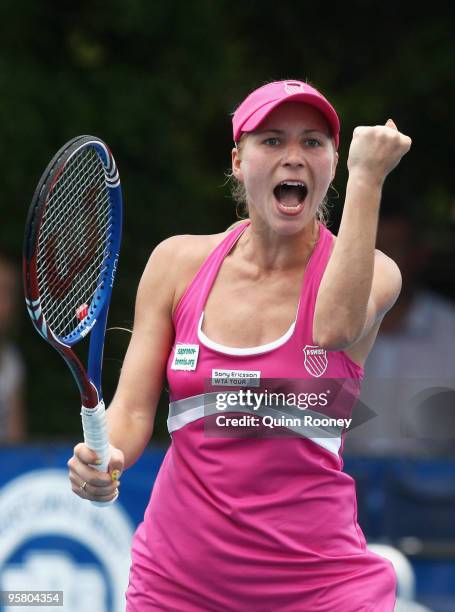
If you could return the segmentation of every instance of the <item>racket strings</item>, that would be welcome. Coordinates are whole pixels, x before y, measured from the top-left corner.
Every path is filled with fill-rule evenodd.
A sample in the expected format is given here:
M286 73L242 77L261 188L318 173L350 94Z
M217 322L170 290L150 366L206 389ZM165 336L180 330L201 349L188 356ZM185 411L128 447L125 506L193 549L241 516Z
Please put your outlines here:
M80 206L80 201L75 196L74 200L65 201L64 198L68 195L63 189L57 190L53 190L48 199L48 207L53 206L57 211L64 207L67 219L75 218L75 212ZM63 228L63 234L61 225L62 217L57 214L51 215L48 214L47 219L49 234L54 233L60 233L64 239L74 232L74 227L68 222ZM68 175L68 168L64 168L67 175L67 181L77 180L81 182L82 189L89 177L89 173L93 173L93 168L83 167L79 159L79 163L72 170L71 175Z
M49 326L56 335L63 338L73 331L80 322L76 317L76 310L83 304L90 305L97 290L103 282L104 262L110 254L110 229L112 225L112 214L108 191L105 182L105 174L104 167L96 152L90 148L86 148L69 160L61 174L57 178L49 194L41 224L37 261L37 273L43 314Z

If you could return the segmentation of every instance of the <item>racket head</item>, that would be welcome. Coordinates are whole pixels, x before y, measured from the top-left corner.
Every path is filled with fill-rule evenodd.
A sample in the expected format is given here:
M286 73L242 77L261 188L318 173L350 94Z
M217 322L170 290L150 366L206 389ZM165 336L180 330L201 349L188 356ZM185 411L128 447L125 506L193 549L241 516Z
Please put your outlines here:
M122 199L120 181L116 165L110 150L102 140L93 136L79 136L66 143L55 155L44 172L35 191L27 218L23 254L23 271L24 289L28 312L37 331L51 344L69 347L78 342L88 334L100 318L106 317L116 271L121 238L122 214Z

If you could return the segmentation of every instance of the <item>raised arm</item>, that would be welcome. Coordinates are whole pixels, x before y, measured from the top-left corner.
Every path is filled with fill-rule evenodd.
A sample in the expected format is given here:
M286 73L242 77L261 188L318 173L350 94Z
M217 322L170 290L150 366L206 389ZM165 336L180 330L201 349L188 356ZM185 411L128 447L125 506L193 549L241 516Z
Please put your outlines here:
M397 300L401 287L401 274L395 263L381 252L375 250L375 246L382 187L385 178L411 146L411 139L398 131L393 121L389 120L385 126L359 127L354 132L348 159L349 178L347 184L345 205L338 235L332 254L322 279L316 303L313 325L313 338L318 345L329 350L345 350L367 335Z

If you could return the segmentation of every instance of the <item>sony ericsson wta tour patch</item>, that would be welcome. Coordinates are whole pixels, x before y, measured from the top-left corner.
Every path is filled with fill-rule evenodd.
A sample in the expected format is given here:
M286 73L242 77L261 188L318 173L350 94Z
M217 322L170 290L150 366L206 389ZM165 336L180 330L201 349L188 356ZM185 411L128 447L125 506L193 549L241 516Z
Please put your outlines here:
M217 386L259 386L260 383L261 371L256 371L221 369L212 369L212 385Z
M326 350L317 346L310 345L306 345L303 349L304 357L304 365L309 374L314 377L319 377L323 375L326 370L328 365L327 356Z
M171 365L171 369L176 370L185 370L190 371L196 369L199 351L199 345L195 344L189 344L177 343L174 349L174 357Z

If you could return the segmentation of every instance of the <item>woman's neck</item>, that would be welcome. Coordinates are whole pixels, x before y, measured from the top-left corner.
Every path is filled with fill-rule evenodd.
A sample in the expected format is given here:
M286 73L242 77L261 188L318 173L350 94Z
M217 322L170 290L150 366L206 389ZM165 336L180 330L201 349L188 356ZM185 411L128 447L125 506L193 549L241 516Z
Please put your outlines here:
M264 224L259 225L252 220L250 225L239 240L238 251L242 258L256 265L259 271L270 273L276 271L284 271L302 267L307 264L318 241L320 233L319 223L315 220L302 229L298 234L288 235L280 235Z

